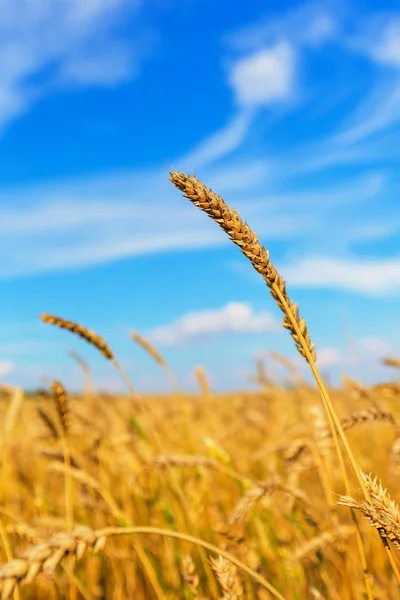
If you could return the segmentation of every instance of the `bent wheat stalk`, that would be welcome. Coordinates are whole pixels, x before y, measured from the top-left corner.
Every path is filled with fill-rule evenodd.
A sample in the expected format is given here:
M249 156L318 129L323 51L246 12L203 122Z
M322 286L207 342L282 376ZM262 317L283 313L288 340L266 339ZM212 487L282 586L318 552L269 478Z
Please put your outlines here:
M223 229L234 243L239 246L240 250L250 261L254 269L263 276L273 298L284 315L283 326L289 330L298 351L308 362L318 385L328 418L334 439L337 453L342 472L346 490L350 490L347 474L337 436L339 435L356 477L366 499L369 499L369 494L363 480L360 475L359 468L322 379L316 366L316 352L314 348L315 344L311 340L305 319L299 315L299 307L291 301L286 290L286 283L278 272L270 259L269 252L261 245L255 232L251 230L247 223L243 222L236 210L228 206L221 197L201 183L194 175L190 176L172 169L169 173L169 179L192 203L203 211ZM365 556L360 533L358 528L357 541L363 568L364 578L369 600L373 599ZM358 524L354 511L351 512L354 523ZM397 581L400 588L400 577L395 573Z
M54 534L47 542L33 546L26 551L22 557L3 564L0 569L1 600L7 600L11 597L16 585L31 582L42 572L51 574L65 556L75 556L79 561L90 548L95 552L102 550L109 537L113 536L138 534L155 535L174 538L193 544L211 552L216 553L236 567L244 571L262 586L269 591L271 595L279 600L286 600L269 582L258 573L243 563L230 553L219 548L212 544L193 536L166 529L142 526L134 527L108 527L94 531L85 526L79 526L71 533L62 532Z

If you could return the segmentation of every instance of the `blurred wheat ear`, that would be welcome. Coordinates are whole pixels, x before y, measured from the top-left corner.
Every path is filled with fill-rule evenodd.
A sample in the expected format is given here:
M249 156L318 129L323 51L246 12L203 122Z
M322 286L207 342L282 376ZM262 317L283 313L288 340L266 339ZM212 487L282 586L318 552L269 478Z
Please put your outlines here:
M116 359L113 352L102 336L82 325L66 319L46 313L42 313L41 318L42 322L46 323L71 332L85 340L90 344L98 349L106 359L110 361L116 368L130 390L132 397L139 400L139 397L131 382L119 363Z

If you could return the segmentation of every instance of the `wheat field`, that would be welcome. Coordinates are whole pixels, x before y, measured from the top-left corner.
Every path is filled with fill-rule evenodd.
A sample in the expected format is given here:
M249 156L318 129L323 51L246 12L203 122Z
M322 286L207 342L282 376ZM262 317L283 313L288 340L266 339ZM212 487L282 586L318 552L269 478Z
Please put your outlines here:
M0 401L2 421L0 490L0 582L1 598L44 599L246 599L329 600L394 599L399 597L400 510L395 499L400 497L400 385L394 382L367 387L347 377L339 390L325 385L318 369L318 351L298 306L289 297L285 282L255 234L237 213L196 178L171 170L169 179L184 196L220 226L263 278L283 317L283 324L314 377L316 386L306 383L286 358L272 353L269 361L279 361L287 370L287 386L270 379L264 369L266 361L259 359L253 371L258 390L223 394L214 394L203 368L195 368L200 392L191 395L183 393L164 356L137 332L131 332L132 341L149 353L170 380L172 393L162 396L140 395L101 334L61 317L42 313L42 323L66 330L65 336L76 335L97 348L115 368L127 387L125 396L94 395L89 366L80 355L74 355L86 378L83 394L71 395L65 382L56 381L31 397L20 388L2 387ZM400 366L398 358L387 356L388 380Z

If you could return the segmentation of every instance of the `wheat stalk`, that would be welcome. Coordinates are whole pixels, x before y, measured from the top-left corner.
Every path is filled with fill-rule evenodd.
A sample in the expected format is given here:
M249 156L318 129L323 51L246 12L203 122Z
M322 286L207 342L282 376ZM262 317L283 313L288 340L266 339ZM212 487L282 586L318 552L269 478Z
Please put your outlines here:
M146 339L138 333L134 331L130 331L130 337L149 354L158 365L164 370L166 375L170 382L172 388L176 393L179 392L179 386L176 378L170 369L166 361L159 351Z
M279 600L285 600L283 596L263 577L228 552L196 537L170 530L153 527L140 526L136 527L108 527L97 530L93 530L85 526L77 526L71 533L60 532L53 535L46 542L32 546L20 557L4 564L0 568L1 600L8 600L18 584L32 583L39 574L43 572L49 575L55 570L65 556L72 556L79 560L90 550L97 552L103 549L108 538L112 536L140 534L169 537L184 541L218 554L233 565L247 573Z
M239 246L240 250L250 261L254 269L261 274L268 287L273 298L284 315L283 325L290 333L300 354L306 359L309 364L320 390L331 428L340 465L346 489L349 493L350 489L343 457L337 439L338 433L349 458L354 472L359 482L365 497L368 498L368 492L359 473L359 468L348 442L328 393L316 365L316 352L304 318L299 316L299 308L288 296L285 282L272 263L268 252L260 243L256 234L240 217L234 208L229 208L222 198L204 185L194 175L190 176L172 169L169 173L169 179L192 203L203 211L223 229L234 243ZM365 583L369 600L372 600L372 593L360 530L357 530L357 542L363 569ZM396 578L400 588L400 574L396 573ZM353 520L357 523L354 513L352 513Z
M83 358L80 354L73 350L69 350L68 353L73 359L78 364L82 371L84 376L84 393L88 398L92 396L92 383L90 373L90 369L89 365Z
M211 389L207 377L204 366L199 365L195 367L194 372L198 382L201 392L202 396L205 401L209 401L212 396Z
M69 531L73 528L74 517L73 508L73 494L72 479L69 470L71 466L71 452L68 435L70 426L69 421L70 403L65 389L60 381L53 381L51 388L52 396L56 406L62 433L62 442L64 463L66 467L65 478L65 505L67 526Z

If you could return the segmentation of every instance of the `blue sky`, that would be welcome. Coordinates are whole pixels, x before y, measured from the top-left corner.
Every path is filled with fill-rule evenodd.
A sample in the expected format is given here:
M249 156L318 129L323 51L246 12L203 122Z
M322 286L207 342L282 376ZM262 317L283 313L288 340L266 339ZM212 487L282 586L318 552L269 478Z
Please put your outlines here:
M273 349L294 360L305 376L307 371L290 338L280 326L281 317L261 279L220 229L183 197L167 179L167 166L191 172L238 210L258 235L288 283L289 294L299 304L317 346L319 368L337 382L343 372L368 383L394 375L379 364L383 355L400 355L399 333L400 265L399 135L400 131L400 11L394 2L321 2L309 3L277 2L269 8L264 1L186 0L1 0L0 25L0 284L2 292L0 323L0 381L32 387L59 377L69 389L81 388L81 374L67 352L76 349L89 363L98 389L123 389L110 364L78 338L40 323L40 312L48 312L83 323L105 337L140 391L168 390L167 379L127 335L132 328L152 340L167 359L184 389L196 389L193 367L204 364L215 390L242 388L254 371L254 357ZM273 363L267 360L267 371L280 376Z

